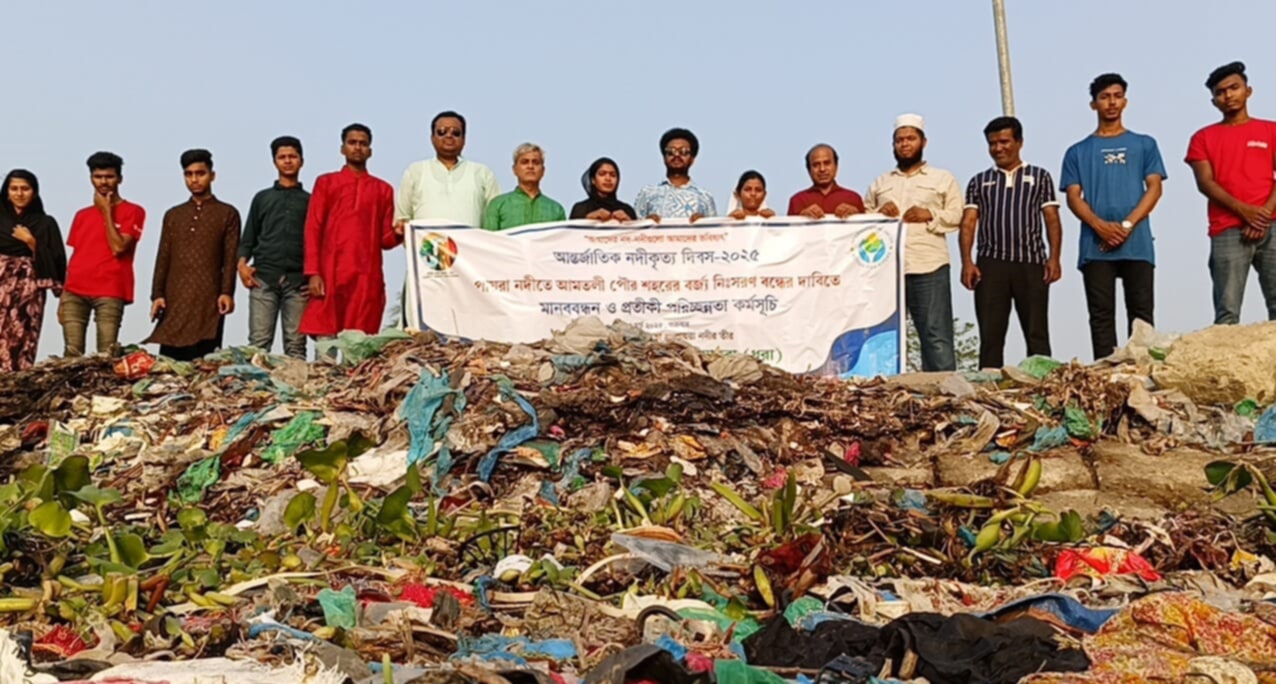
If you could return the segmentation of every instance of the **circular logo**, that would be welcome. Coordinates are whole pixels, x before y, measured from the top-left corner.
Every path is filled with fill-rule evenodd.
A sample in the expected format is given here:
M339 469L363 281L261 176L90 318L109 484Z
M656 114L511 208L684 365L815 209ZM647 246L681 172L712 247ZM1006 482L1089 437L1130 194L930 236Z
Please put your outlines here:
M868 233L861 238L856 249L859 260L866 265L878 265L884 262L889 254L889 246L884 236L879 232L875 230Z
M430 233L423 238L419 253L425 265L433 271L443 271L450 270L454 263L457 256L458 249L454 240L438 233Z

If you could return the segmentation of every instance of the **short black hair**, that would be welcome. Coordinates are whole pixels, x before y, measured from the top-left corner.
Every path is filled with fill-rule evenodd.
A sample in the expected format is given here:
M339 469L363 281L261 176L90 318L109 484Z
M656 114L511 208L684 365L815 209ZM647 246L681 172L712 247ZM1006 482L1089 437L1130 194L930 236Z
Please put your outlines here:
M1010 116L1001 116L992 120L983 130L985 138L996 132L1008 129L1012 132L1015 141L1023 141L1023 128L1021 123L1017 118Z
M293 136L280 136L273 140L270 145L272 155L272 159L276 156L281 148L286 147L291 147L295 149L298 155L304 157L302 145L301 141L297 138Z
M821 149L827 149L832 153L835 164L839 164L840 162L839 156L836 150L832 145L825 143L818 143L809 149L805 156L805 165L808 171L810 170L811 162L811 157L814 152Z
M735 189L735 193L739 194L742 190L745 184L750 180L756 179L756 180L760 181L765 191L766 187L766 183L765 179L761 173L755 170L747 170L740 176Z
M1128 84L1122 76L1116 73L1105 73L1096 77L1090 85L1089 90L1092 100L1095 100L1100 93L1113 85L1120 85L1124 93L1128 88Z
M91 155L87 160L87 165L90 171L105 170L114 170L118 175L122 175L123 159L118 155L110 152L100 151Z
M431 133L436 130L437 124L441 119L448 118L455 118L460 122L462 135L465 135L467 131L467 123L464 116L452 110L446 110L435 115L431 122Z
M1244 82L1248 84L1248 78L1245 72L1246 68L1244 63L1239 61L1235 61L1217 68L1212 71L1205 82L1205 86L1212 93L1221 81L1233 75L1239 75Z
M181 168L185 169L193 164L204 163L210 171L213 170L213 161L211 152L205 149L199 148L188 150L182 153L180 157Z
M697 157L699 150L699 142L697 137L690 130L683 128L673 128L668 130L661 136L659 146L662 154L669 143L674 140L681 139L687 141L690 148L691 157Z
M372 132L369 127L361 123L352 123L342 129L341 136L341 140L344 145L350 132L360 132L364 133L368 136L369 144L372 142Z

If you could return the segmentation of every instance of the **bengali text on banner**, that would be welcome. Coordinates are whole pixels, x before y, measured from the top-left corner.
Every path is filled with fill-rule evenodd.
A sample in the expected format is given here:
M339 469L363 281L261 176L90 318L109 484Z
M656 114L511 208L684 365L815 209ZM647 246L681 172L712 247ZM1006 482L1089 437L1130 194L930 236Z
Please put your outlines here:
M410 329L430 329L449 336L507 342L529 342L545 338L577 317L596 316L607 322L620 319L651 333L684 340L702 349L745 353L790 372L852 377L895 374L901 371L904 323L901 225L897 220L871 216L837 220L778 219L751 221L705 219L692 224L681 222L619 224L578 221L533 225L500 233L439 222L413 221L408 230L407 320Z

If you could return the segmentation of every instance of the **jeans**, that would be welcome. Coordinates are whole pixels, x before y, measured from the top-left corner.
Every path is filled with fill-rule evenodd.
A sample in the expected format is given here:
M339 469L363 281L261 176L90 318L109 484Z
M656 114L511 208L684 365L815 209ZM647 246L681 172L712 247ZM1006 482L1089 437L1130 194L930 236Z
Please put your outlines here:
M104 297L88 298L63 291L58 310L58 319L64 330L64 356L71 357L82 356L85 352L87 329L91 314L96 324L96 349L98 353L110 354L116 351L125 303L122 299Z
M284 352L287 356L304 360L306 356L306 337L298 332L300 321L308 300L304 279L298 284L290 284L285 276L273 282L266 282L249 290L249 344L269 352L273 346L277 319L281 322Z
M1116 315L1116 282L1118 278L1122 281L1127 320L1127 335L1132 333L1135 319L1140 319L1154 325L1154 265L1146 261L1136 260L1116 260L1112 261L1092 261L1081 267L1089 315L1089 323L1094 359L1098 360L1111 355L1117 347Z
M1254 242L1244 240L1241 229L1229 229L1211 239L1209 268L1213 284L1213 298L1215 313L1214 324L1238 324L1247 280L1251 266L1257 271L1261 290L1265 300L1269 320L1276 320L1276 240L1269 229L1261 240Z
M1044 280L1045 265L978 257L977 263L982 275L975 289L975 307L980 339L980 368L1000 368L1004 366L1004 344L1009 325L1012 303L1024 334L1028 355L1051 355L1048 319L1048 303L1049 287Z
M954 322L952 308L950 265L945 265L930 273L905 275L905 292L907 312L918 332L922 363L922 370L926 372L956 370L954 343Z

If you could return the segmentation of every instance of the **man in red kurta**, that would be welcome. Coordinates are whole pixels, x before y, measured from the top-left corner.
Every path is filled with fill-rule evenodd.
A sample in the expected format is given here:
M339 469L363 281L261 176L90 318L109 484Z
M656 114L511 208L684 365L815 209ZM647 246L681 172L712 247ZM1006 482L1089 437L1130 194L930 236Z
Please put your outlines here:
M319 338L331 337L344 330L355 329L374 335L381 329L386 300L381 251L391 249L402 242L402 232L394 227L394 192L391 185L369 174L365 165L372 154L370 129L362 124L351 124L342 131L342 153L347 163L340 171L321 175L315 181L305 223L304 272L308 278L310 298L298 327L301 333Z

